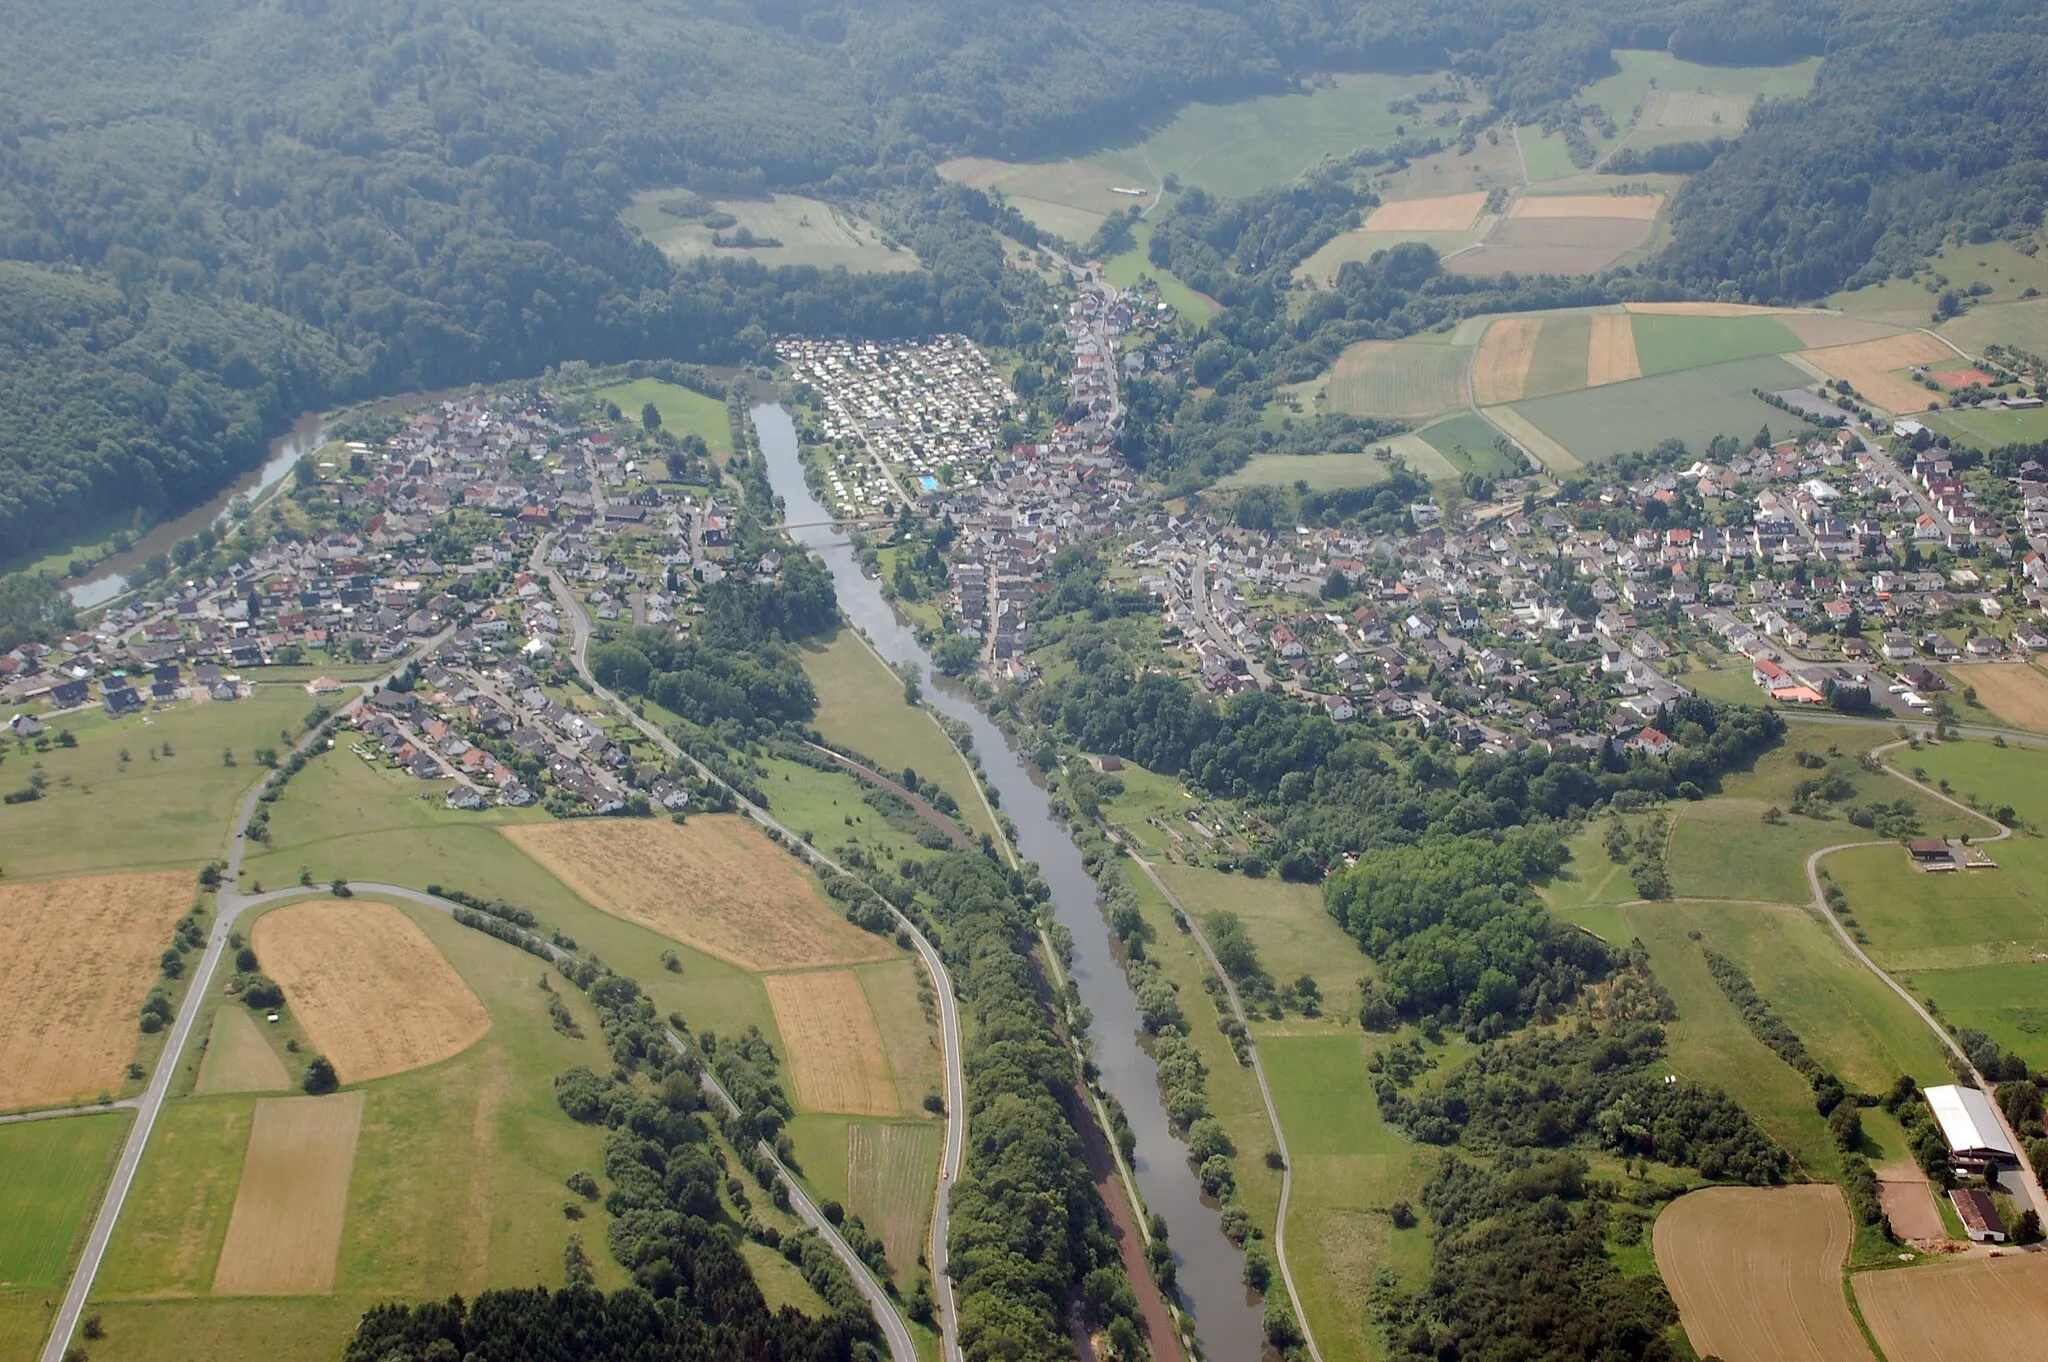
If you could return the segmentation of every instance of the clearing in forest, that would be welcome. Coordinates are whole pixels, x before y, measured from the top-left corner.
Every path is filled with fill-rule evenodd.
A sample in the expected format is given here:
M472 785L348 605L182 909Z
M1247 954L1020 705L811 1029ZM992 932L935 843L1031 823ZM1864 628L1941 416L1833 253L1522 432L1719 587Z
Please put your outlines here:
M856 974L842 969L799 974L772 974L763 979L781 1034L800 1106L813 1111L855 1115L895 1116L899 1109L877 1022Z
M1374 209L1364 223L1364 230L1372 232L1440 231L1459 232L1471 229L1486 204L1487 195L1482 192L1466 193L1385 203Z
M279 1057L266 1040L258 1024L244 1008L230 1005L217 1010L194 1090L201 1095L282 1090L290 1086L290 1077Z
M1978 701L1996 717L2017 727L2048 731L2048 675L2028 662L1977 665L1953 669L1950 674L1957 691L1969 686L1975 689Z
M257 1102L239 1188L211 1290L217 1295L274 1295L323 1294L332 1292L365 1096L357 1091L320 1097L269 1098Z
M1695 1351L1740 1362L1870 1362L1871 1355L1843 1298L1840 1272L1851 1243L1851 1222L1840 1190L1830 1183L1770 1188L1718 1187L1690 1193L1673 1202L1658 1218L1653 1235L1654 1259L1679 1309L1682 1323Z
M1597 314L1593 316L1587 366L1587 386L1599 386L1641 377L1642 373L1633 330L1633 318L1626 313L1613 314Z
M1525 195L1517 199L1507 212L1510 220L1565 219L1624 219L1647 222L1655 218L1663 201L1661 196L1646 194L1625 195L1613 194L1589 195Z
M694 817L681 826L667 821L591 819L503 828L506 835L594 907L749 970L759 971L866 962L891 956L890 944L851 925L831 908L801 865L738 814Z
M344 1082L361 1082L422 1067L461 1052L483 1036L492 1023L484 1007L424 931L390 904L338 900L297 903L265 914L255 925L251 941L264 971L279 983L300 1024Z
M143 874L90 876L0 884L0 932L11 945L0 956L0 1110L90 1100L103 1091L119 1091L138 1040L138 1010L160 972L159 960L192 897L192 880L184 871Z
M892 1268L900 1275L913 1274L924 1243L935 1168L939 1160L942 1127L936 1123L920 1125L858 1122L848 1125L847 1204L881 1240Z
M1939 402L1940 394L1928 390L1902 372L1909 366L1956 358L1954 350L1934 336L1915 331L1876 341L1808 350L1801 357L1834 379L1847 380L1863 398L1896 414L1924 411L1930 402Z
M1488 328L1475 356L1472 375L1473 389L1477 403L1483 407L1519 400L1523 396L1527 375L1534 356L1536 341L1543 325L1540 317L1507 317L1496 321Z
M1872 1333L1887 1357L1915 1362L1976 1362L1985 1358L2038 1356L2042 1339L2048 1336L2048 1255L2026 1254L1992 1259L1963 1259L1900 1271L1867 1272L1851 1278L1857 1302Z

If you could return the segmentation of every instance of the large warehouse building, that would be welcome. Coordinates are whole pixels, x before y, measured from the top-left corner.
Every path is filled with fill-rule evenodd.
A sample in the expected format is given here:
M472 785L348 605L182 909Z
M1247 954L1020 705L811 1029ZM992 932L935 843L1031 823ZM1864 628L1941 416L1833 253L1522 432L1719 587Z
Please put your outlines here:
M1987 1095L1978 1089L1949 1085L1926 1088L1926 1097L1953 1158L1962 1163L1977 1164L2018 1165L2018 1152L2007 1138Z

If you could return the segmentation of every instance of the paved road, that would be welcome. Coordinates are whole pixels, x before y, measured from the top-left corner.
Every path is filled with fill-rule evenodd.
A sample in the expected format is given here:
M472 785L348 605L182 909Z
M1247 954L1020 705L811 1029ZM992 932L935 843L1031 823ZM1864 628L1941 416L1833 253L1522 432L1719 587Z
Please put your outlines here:
M1243 1027L1251 1062L1281 1160L1282 1179L1274 1236L1274 1254L1312 1362L1323 1362L1293 1277L1286 1252L1286 1219L1291 1196L1292 1160L1270 1086L1233 980L1220 964L1195 915L1188 912L1137 846L1118 836L1135 862L1188 924L1190 933L1224 986L1234 1019Z
M1828 904L1820 876L1820 861L1829 855L1842 850L1876 846L1897 846L1894 840L1867 840L1838 844L1816 850L1807 858L1805 869L1815 910L1826 920L1849 952L1900 997L1987 1093L1994 1085L1986 1082L1947 1030L1914 995L1871 958ZM1998 830L1994 835L1977 839L1980 843L2001 841L2011 836L2011 829L1886 764L1884 771L1927 795L1992 824ZM2048 1217L2048 1201L2038 1177L2022 1156L2017 1176L2034 1209ZM2005 1136L2016 1151L2025 1148L2003 1112L1994 1101L1990 1106ZM1871 750L1881 761L1885 754L1905 745L1901 740Z
M959 1362L961 1354L954 1287L948 1271L951 1190L958 1180L964 1158L965 1103L960 1024L954 990L942 958L914 922L890 905L899 930L909 938L929 977L939 1015L945 1075L945 1139L926 1256L940 1325L942 1355L950 1362ZM816 863L860 880L831 857L807 843L758 806L751 803L595 679L586 660L592 626L587 612L559 573L544 562L553 537L549 535L534 549L532 570L545 575L572 632L571 662L593 693L671 758L689 763L701 779L727 792L741 811ZM894 1319L896 1309L884 1296L879 1307ZM866 1271L856 1266L856 1277Z

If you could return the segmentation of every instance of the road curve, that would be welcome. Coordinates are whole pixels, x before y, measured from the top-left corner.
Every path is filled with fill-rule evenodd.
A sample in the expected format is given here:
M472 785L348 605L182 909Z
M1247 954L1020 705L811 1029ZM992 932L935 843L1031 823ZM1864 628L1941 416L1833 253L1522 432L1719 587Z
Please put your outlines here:
M1111 832L1188 925L1189 931L1225 988L1234 1018L1244 1030L1248 1053L1282 1163L1282 1177L1274 1235L1274 1255L1312 1362L1323 1362L1293 1278L1286 1251L1286 1219L1291 1196L1292 1160L1268 1081L1235 985L1220 963L1194 915L1188 912L1150 863L1119 834Z
M961 1034L956 998L943 959L915 923L878 894L917 954L930 980L939 1016L945 1074L945 1137L926 1258L940 1325L942 1357L948 1362L961 1362L955 1292L948 1268L951 1190L958 1180L964 1159L965 1100ZM815 863L865 883L830 856L810 844L739 793L595 679L586 659L592 628L588 614L562 577L545 560L554 536L547 536L537 545L531 560L532 571L545 575L572 632L571 661L578 675L596 696L670 757L688 763L701 779L728 793L739 810ZM895 1317L894 1304L883 1295L877 1309Z
M1820 875L1820 861L1836 852L1856 848L1897 845L1890 840L1864 840L1823 847L1810 854L1804 866L1812 897L1812 906L1832 928L1844 947L1907 1005L1984 1090L1989 1091L1990 1086L1946 1029L1911 992L1871 958L1828 904ZM1935 799L1992 824L1998 832L1977 841L1996 842L2012 836L2010 828L1885 763L1885 772ZM2038 1176L2022 1155L2018 1175L2036 1210L2048 1217L2048 1203ZM2004 1134L2016 1151L2024 1148L2004 1113L1994 1101L1990 1106ZM1884 754L1906 744L1904 739L1872 748L1871 755L1882 763Z

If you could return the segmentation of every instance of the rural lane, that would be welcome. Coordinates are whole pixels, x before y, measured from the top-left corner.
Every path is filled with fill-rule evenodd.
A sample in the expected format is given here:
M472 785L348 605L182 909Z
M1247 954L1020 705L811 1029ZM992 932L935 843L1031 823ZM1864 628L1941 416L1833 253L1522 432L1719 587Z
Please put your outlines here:
M930 979L940 1024L945 1077L945 1137L926 1256L940 1325L942 1357L948 1362L961 1362L955 1288L948 1270L951 1190L959 1178L964 1159L965 1098L961 1032L956 997L943 958L915 923L878 894L915 950ZM570 658L577 673L594 694L672 759L687 762L702 780L725 791L743 813L813 861L865 884L830 856L805 841L740 794L594 678L586 657L592 629L588 613L558 572L544 562L554 536L542 538L530 560L533 571L545 575L572 633ZM884 1295L877 1306L903 1328L893 1304ZM857 1278L864 1277L865 1269L855 1257L850 1265Z
M35 1110L0 1116L0 1125L16 1124L117 1111L137 1109L140 1104L139 1097L102 1103Z
M1812 895L1812 906L1832 928L1844 947L1907 1005L1972 1076L1979 1087L1989 1091L1990 1087L1949 1032L1906 987L1872 959L1828 904L1820 872L1820 861L1836 852L1864 847L1897 846L1893 840L1866 840L1825 846L1808 855L1804 868ZM2011 829L1940 791L1886 764L1885 773L1954 808L1990 823L1999 831L1979 842L1995 842L2011 837ZM2037 1212L2048 1218L2048 1202L2038 1176L2022 1154L2017 1173L2022 1186ZM2024 1148L2005 1114L1994 1101L1990 1105L2004 1135L2016 1151ZM1904 739L1872 748L1871 755L1882 763L1885 754L1905 745Z

